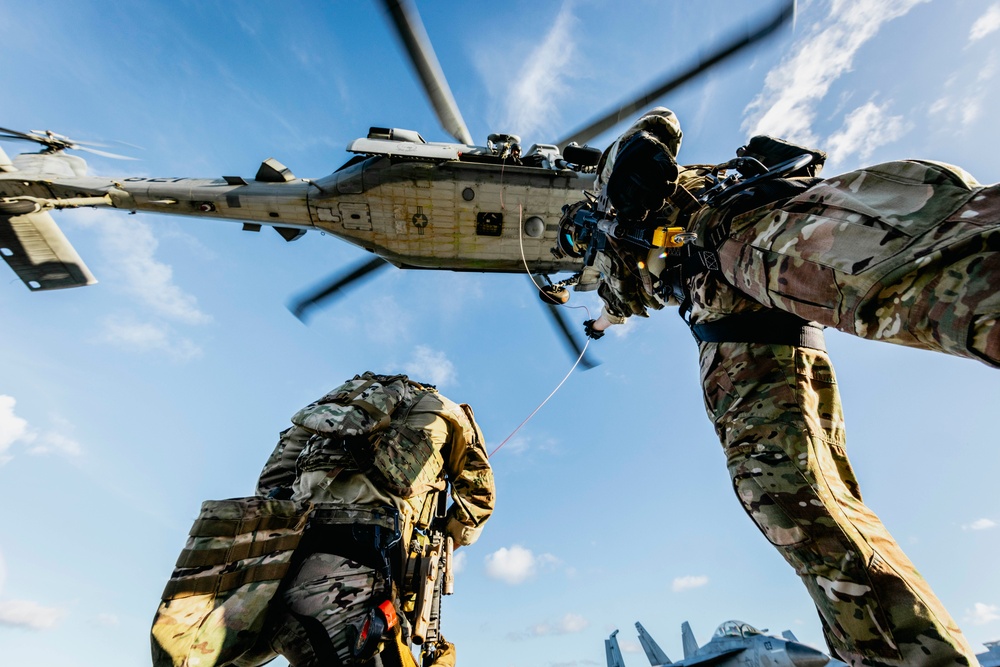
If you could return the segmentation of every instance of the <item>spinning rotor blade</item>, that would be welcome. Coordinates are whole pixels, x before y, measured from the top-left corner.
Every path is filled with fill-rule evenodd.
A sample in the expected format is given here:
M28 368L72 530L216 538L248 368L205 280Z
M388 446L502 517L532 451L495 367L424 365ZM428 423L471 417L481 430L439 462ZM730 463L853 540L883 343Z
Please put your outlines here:
M588 370L598 365L601 362L596 362L583 353L584 349L573 336L559 305L550 304L540 299L541 306L551 318L553 324L561 335L561 338L569 350L574 360L580 357L580 365ZM533 286L537 291L537 283L532 279Z
M63 135L45 131L33 130L29 133L25 133L0 127L0 140L13 140L28 141L40 144L45 147L44 152L54 152L68 149L84 151L115 159L136 160L135 158L96 149L88 146L104 146L103 144L88 142L76 142Z
M346 274L339 274L328 285L309 295L295 300L289 304L289 309L295 317L304 322L306 312L323 301L340 296L342 289L376 270L391 266L388 262L380 257L375 257L355 267Z
M723 45L716 48L710 55L702 57L680 74L674 75L653 86L630 101L626 102L564 139L556 142L561 150L571 143L583 144L639 111L646 110L653 102L672 90L704 73L730 57L759 42L771 35L782 25L793 18L795 14L795 0L787 0L778 13L761 26L735 38Z
M383 0L386 9L407 52L443 128L459 142L470 146L473 141L451 92L418 13L408 0Z

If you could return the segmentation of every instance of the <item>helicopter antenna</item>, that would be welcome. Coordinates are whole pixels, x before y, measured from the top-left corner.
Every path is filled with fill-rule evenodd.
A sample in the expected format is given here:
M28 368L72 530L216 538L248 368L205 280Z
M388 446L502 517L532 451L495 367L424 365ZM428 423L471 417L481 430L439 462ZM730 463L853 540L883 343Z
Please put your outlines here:
M768 37L786 22L794 18L796 6L795 0L787 0L776 14L759 27L736 37L713 50L710 55L701 57L684 71L659 82L629 101L624 102L611 111L556 143L562 151L570 143L584 144L619 123L622 118L629 117L645 109L656 100L673 90L736 54Z
M408 0L382 0L392 20L398 35L404 46L443 128L458 141L467 145L472 145L473 141L435 54L428 36L416 9Z

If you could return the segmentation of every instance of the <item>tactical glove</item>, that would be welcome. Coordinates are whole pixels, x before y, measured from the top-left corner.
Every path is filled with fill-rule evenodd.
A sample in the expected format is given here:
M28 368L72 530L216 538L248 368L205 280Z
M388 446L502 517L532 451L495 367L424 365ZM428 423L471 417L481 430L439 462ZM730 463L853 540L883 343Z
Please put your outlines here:
M593 327L595 320L591 319L584 322L584 330L587 337L596 340L602 338L605 334L605 330L598 330Z

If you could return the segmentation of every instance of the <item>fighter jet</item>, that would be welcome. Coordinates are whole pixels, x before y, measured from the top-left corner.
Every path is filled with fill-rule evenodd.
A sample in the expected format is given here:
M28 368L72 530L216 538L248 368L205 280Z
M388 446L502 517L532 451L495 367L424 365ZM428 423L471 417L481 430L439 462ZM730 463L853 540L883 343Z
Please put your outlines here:
M987 651L976 655L977 658L981 667L1000 667L1000 641L994 641L990 642L984 642L984 645L987 649Z
M706 667L831 667L847 665L799 642L791 632L786 630L780 638L768 635L741 621L730 620L720 625L709 642L700 648L687 621L682 624L682 641L685 659L673 663L640 623L635 624L640 642L652 667L672 666L683 667L694 665ZM605 642L607 662L608 667L625 667L617 639L618 629Z

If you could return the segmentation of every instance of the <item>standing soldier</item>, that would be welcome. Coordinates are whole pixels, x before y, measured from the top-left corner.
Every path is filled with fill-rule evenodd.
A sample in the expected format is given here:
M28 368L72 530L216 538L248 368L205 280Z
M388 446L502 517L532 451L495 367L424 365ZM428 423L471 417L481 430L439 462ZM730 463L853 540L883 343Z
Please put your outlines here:
M443 640L438 627L441 593L449 593L451 549L475 542L494 507L494 482L481 432L468 405L454 403L430 387L399 376L364 374L342 385L292 416L292 426L283 432L260 477L255 498L205 503L168 586L152 629L155 667L256 666L281 653L293 667L336 667L340 665L416 666L409 645L423 644L424 665L454 665L454 647ZM453 503L444 510L448 487ZM238 516L228 516L236 502Z
M636 122L609 151L600 178L620 225L639 234L668 224L697 235L698 242L680 250L646 249L610 238L597 260L604 311L599 319L585 323L586 334L598 339L608 327L669 303L678 304L698 343L705 405L725 450L735 492L748 515L801 577L816 604L830 649L851 665L975 665L974 654L960 630L874 513L863 502L845 451L844 419L834 373L823 342L822 326L831 326L864 337L953 353L1000 367L1000 233L1000 186L984 187L958 168L931 162L893 162L821 181L806 167L784 179L760 178L753 187L701 197L714 182L711 167L678 167L675 159L682 136L676 115L661 107ZM740 152L772 167L790 145L759 136ZM782 148L766 156L755 152L763 147Z

